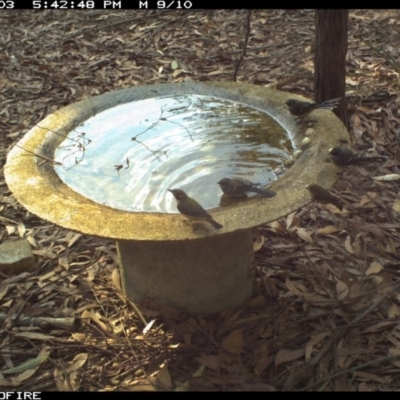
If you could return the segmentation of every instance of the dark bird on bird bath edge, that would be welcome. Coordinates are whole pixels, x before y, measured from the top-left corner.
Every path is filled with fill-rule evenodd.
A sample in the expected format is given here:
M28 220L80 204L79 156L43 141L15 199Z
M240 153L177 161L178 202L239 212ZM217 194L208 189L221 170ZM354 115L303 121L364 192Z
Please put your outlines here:
M174 196L177 201L177 207L180 213L194 220L201 220L206 221L211 224L214 228L219 229L223 227L222 225L215 221L199 203L195 200L187 195L183 190L177 189L168 189Z
M347 148L341 147L334 147L328 150L331 158L334 163L341 166L350 165L363 165L382 162L388 159L383 156L373 156L369 157L356 154L351 150Z
M291 114L298 117L302 117L316 109L327 109L332 110L337 107L340 102L341 98L336 98L319 103L309 102L302 101L294 99L290 99L286 101L286 105L287 105Z

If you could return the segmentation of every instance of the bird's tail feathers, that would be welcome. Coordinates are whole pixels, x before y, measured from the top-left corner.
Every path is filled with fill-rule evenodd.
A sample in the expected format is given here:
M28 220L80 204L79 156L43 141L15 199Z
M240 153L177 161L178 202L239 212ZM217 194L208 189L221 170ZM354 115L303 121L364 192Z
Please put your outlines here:
M331 110L337 107L341 100L341 98L337 98L329 100L320 103L318 104L318 108L329 109Z
M217 229L220 229L224 226L220 224L210 217L209 221L213 227Z
M272 190L263 189L255 187L252 187L251 190L252 192L257 193L266 197L270 198L276 196L276 192L270 191Z
M388 158L384 156L373 156L369 157L365 156L356 156L358 157L354 157L354 163L363 164L378 163L382 162L387 161Z

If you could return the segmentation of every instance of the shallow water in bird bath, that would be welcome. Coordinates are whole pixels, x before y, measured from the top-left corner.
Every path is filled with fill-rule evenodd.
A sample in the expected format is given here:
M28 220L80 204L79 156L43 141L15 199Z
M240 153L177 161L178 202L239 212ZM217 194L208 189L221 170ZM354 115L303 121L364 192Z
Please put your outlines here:
M245 178L265 185L277 178L273 170L291 156L292 144L286 131L270 116L243 104L213 97L194 95L154 98L119 105L97 114L72 131L55 152L55 160L63 164L55 167L57 173L64 182L78 193L100 204L127 211L176 212L176 203L168 189L180 188L196 199L207 209L219 206L222 191L217 183L221 178L233 176Z

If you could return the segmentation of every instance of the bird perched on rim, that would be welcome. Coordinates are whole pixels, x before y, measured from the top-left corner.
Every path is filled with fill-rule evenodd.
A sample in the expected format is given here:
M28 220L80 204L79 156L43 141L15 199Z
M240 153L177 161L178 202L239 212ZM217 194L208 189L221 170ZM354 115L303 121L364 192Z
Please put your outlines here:
M290 99L286 101L286 105L287 105L291 114L298 117L302 117L306 115L310 112L316 109L327 109L332 110L337 107L340 102L341 98L336 98L334 99L328 100L320 103L308 102L298 100L294 99Z
M168 189L174 196L177 201L177 207L180 212L191 219L203 220L209 222L214 228L219 229L223 227L222 225L215 221L199 203L195 200L187 195L183 190L177 189Z
M362 165L380 162L385 161L387 158L383 156L373 156L369 157L356 154L351 150L347 148L337 146L329 149L329 153L333 162L338 165L344 166L345 165Z
M240 178L224 178L217 182L220 186L222 190L225 195L234 196L242 196L248 192L252 192L260 194L264 197L269 198L273 197L277 194L275 192L265 189L257 188L258 184L252 182L246 179Z
M319 203L326 204L330 204L328 203L335 205L338 209L342 211L343 207L343 204L341 200L337 197L333 195L327 190L316 184L311 184L305 187L309 190L309 191L312 197L312 199Z

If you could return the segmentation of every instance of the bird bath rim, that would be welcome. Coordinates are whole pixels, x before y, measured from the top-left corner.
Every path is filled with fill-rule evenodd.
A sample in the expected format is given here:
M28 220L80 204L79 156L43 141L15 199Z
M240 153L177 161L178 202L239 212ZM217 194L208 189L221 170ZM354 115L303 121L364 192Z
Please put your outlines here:
M119 90L78 102L61 109L50 115L29 131L17 145L9 153L5 170L7 184L19 202L25 206L28 210L46 220L72 230L91 235L122 240L161 241L201 239L184 221L185 217L179 214L122 211L97 203L82 196L63 183L56 173L52 164L43 159L53 159L56 147L65 138L53 132L67 133L86 119L106 109L129 102L155 97L189 94L198 94L218 97L229 100L239 102L268 113L293 135L293 143L298 149L303 138L301 126L297 125L284 104L287 99L294 97L305 101L302 97L255 85L240 83L208 82L210 83L188 83L155 85ZM341 121L331 112L316 110L314 115L319 116L311 142L296 161L295 165L268 187L279 194L271 199L253 198L235 205L207 210L224 227L214 234L219 235L247 229L269 222L285 215L309 202L309 195L303 187L311 183L317 183L326 188L331 186L337 179L336 173L340 168L331 163L325 163L329 148L337 146L340 140L348 140L348 133ZM40 154L45 158L30 156L22 147Z

